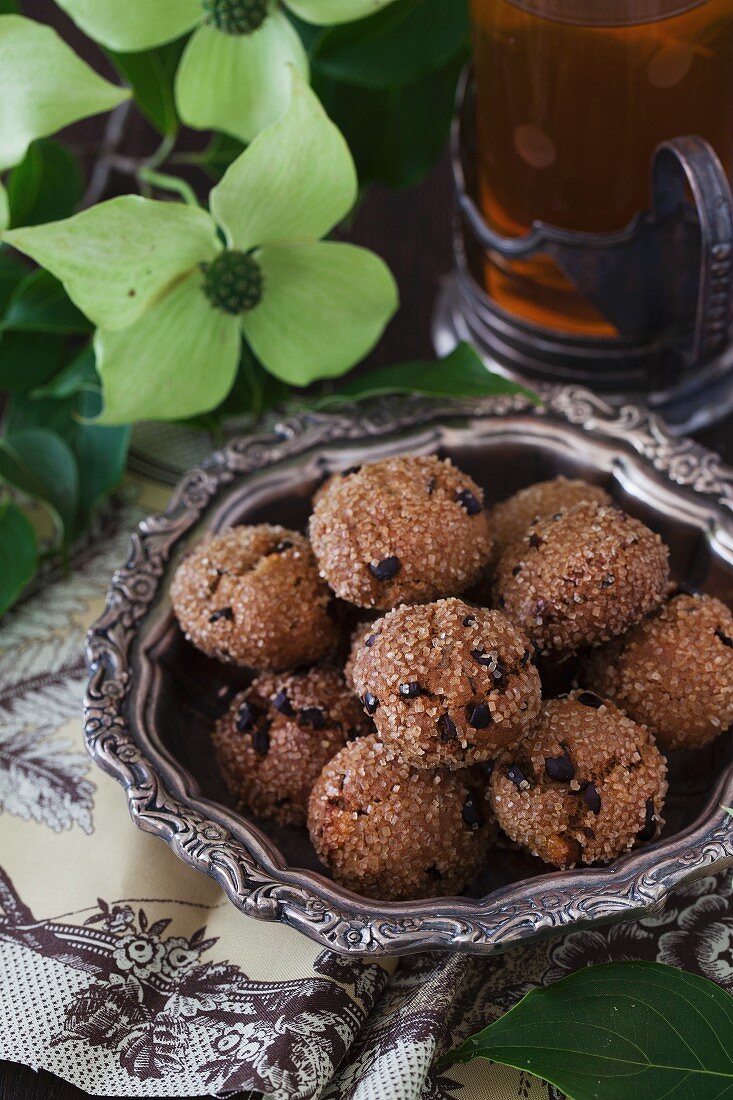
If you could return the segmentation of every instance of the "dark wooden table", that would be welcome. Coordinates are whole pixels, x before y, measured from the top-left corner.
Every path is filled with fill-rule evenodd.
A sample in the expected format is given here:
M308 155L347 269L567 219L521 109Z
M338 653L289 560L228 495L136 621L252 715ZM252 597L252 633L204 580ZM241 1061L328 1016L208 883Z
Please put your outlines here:
M381 188L373 189L358 212L347 239L366 245L379 253L389 264L399 283L402 307L368 361L373 366L432 355L430 324L432 307L441 277L451 268L450 225L451 187L448 165L445 159L421 186L405 193L393 193ZM86 1094L44 1071L37 1073L22 1066L0 1061L0 1100L78 1100ZM697 438L707 446L720 451L729 461L733 461L732 418L722 424L698 434ZM45 15L48 0L37 0L33 14Z

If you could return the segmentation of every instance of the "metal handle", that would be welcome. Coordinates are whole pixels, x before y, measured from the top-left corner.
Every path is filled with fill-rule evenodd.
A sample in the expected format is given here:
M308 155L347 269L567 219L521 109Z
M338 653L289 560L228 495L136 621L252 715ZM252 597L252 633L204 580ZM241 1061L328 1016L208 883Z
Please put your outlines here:
M664 143L656 149L653 165L653 189L656 215L660 219L671 218L686 202L686 194L688 187L695 205L700 234L699 280L692 351L692 362L704 360L722 349L727 341L733 310L733 194L720 160L708 142L697 136L686 136Z

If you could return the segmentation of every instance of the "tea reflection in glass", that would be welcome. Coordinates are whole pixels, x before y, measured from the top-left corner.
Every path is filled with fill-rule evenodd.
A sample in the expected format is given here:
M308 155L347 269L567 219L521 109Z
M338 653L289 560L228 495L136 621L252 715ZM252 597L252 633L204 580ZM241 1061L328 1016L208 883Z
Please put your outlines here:
M623 229L636 212L649 206L651 157L658 143L674 137L697 133L712 144L730 176L733 170L733 0L471 0L474 31L480 200L487 223L504 235L522 235L536 219L571 230L602 232ZM565 331L603 336L615 331L579 294L547 257L512 263L492 254L484 265L487 290L502 307L529 320Z

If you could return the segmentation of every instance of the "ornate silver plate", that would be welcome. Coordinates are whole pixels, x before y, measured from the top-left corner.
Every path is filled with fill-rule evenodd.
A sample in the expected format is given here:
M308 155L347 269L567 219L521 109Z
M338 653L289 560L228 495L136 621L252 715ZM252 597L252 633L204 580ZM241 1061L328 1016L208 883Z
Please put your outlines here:
M486 954L563 929L643 916L659 909L674 886L733 863L733 821L721 807L733 804L733 751L726 736L709 749L672 758L666 834L656 844L631 852L609 866L554 873L510 849L500 850L472 896L388 904L359 897L331 882L319 868L303 830L280 829L244 818L230 809L208 745L208 730L244 674L209 661L186 643L173 620L167 589L180 555L208 529L263 519L301 527L307 518L312 490L328 472L392 453L437 451L450 455L485 487L490 501L505 497L523 484L560 473L583 476L607 486L621 505L656 528L671 546L674 576L733 602L733 473L718 457L690 441L672 440L657 420L634 405L614 409L583 389L545 388L540 410L521 398L434 402L413 398L377 402L335 415L303 415L274 425L263 434L236 439L184 477L164 514L147 518L133 535L129 558L112 580L104 613L89 632L85 736L93 759L123 785L133 820L142 829L164 839L184 862L216 879L239 910L258 919L284 921L325 946L345 953L384 955L441 947Z

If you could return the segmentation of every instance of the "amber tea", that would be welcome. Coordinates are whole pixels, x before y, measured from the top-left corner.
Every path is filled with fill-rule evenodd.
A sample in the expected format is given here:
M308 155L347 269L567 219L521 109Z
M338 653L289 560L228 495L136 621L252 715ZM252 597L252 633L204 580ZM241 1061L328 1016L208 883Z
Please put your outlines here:
M649 206L650 163L654 148L663 140L696 133L711 142L730 176L733 169L733 0L471 0L474 30L480 202L491 227L506 235L523 234L536 219L572 230L603 232L624 228L636 212ZM484 267L487 290L502 307L529 320L558 329L593 335L611 335L615 330L578 293L548 258L513 263L492 254Z

